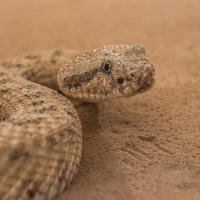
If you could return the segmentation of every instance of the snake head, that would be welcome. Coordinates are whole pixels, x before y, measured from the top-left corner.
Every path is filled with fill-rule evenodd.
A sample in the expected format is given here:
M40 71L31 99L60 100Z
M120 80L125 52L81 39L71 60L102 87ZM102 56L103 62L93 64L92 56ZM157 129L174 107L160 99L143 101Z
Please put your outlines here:
M69 97L91 102L95 102L107 99L115 98L132 96L138 93L148 90L153 85L154 81L154 68L145 55L145 50L142 46L124 45L109 45L103 47L83 52L71 58L60 70L58 74L59 85L61 90L65 95Z

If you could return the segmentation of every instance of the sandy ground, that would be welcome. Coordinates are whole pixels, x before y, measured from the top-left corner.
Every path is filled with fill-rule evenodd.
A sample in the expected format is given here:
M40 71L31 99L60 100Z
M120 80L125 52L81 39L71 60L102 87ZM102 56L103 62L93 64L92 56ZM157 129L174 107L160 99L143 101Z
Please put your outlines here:
M156 68L156 76L157 82L152 90L142 95L112 102L107 102L97 105L87 104L79 107L80 116L83 122L84 135L83 140L83 154L79 174L63 195L59 199L75 200L79 199L90 200L114 199L119 200L127 199L162 200L200 200L200 194L200 10L200 2L196 0L88 0L81 1L75 0L36 0L32 1L22 0L0 0L0 58L5 58L29 52L57 48L86 49L95 47L105 44L144 44L150 57Z

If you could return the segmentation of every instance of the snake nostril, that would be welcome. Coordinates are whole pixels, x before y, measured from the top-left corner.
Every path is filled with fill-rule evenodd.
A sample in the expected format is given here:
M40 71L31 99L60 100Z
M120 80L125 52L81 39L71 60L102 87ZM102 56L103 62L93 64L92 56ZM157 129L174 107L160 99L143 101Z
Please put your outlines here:
M117 81L119 84L123 84L124 80L123 78L118 78Z

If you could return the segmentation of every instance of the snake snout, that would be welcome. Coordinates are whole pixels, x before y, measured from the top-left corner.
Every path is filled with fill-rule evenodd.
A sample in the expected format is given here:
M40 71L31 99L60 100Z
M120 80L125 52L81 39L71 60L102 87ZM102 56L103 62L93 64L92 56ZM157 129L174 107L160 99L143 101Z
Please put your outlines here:
M149 64L144 66L142 75L140 76L138 80L138 84L141 90L142 89L146 89L144 88L149 87L153 85L154 81L154 69L153 65Z

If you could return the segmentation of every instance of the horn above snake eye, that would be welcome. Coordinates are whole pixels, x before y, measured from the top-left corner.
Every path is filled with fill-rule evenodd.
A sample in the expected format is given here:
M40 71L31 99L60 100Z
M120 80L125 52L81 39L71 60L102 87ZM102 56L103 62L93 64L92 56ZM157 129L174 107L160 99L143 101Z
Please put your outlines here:
M139 56L145 54L145 48L142 46L134 46L131 48L126 50L125 54L129 56L134 55Z
M101 67L102 71L108 74L111 73L112 68L112 64L110 60L109 62L107 59L107 61L103 61L101 65Z

